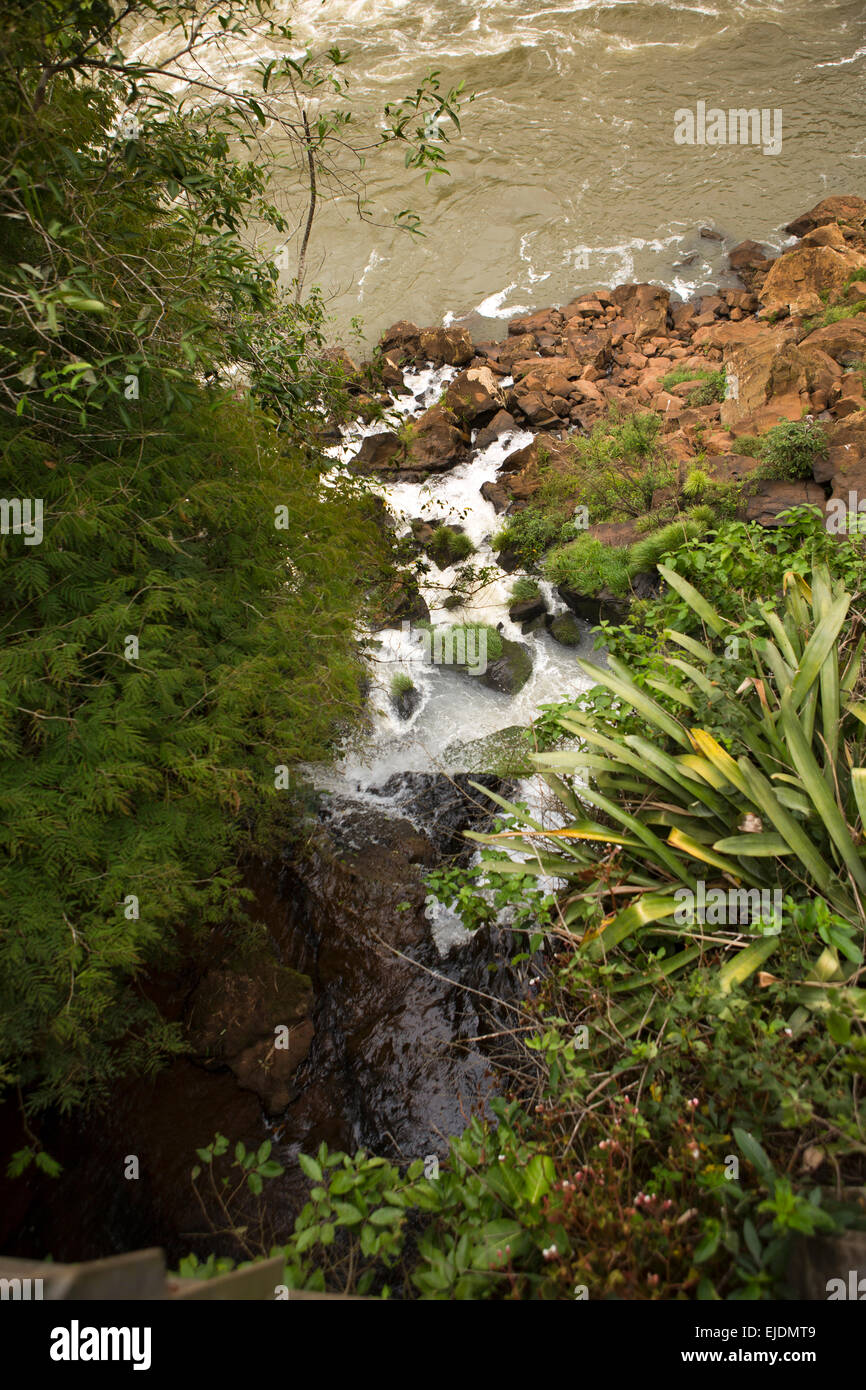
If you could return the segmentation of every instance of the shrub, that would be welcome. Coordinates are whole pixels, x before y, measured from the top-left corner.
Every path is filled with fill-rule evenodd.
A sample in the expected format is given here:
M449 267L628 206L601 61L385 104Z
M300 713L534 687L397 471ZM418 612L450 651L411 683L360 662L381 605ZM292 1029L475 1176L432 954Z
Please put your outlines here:
M550 547L563 540L574 531L563 520L562 516L555 513L549 514L535 506L530 506L514 514L492 539L493 550L511 550L525 568L529 568L536 564Z
M687 517L672 523L634 543L628 550L627 569L630 577L654 569L661 558L669 552L677 550L686 541L703 535L712 520L712 513L707 509L702 509L700 515Z
M415 686L411 678L405 673L395 673L390 684L390 692L392 697L396 702L402 696L415 690Z
M786 480L804 480L812 477L815 461L826 453L828 448L827 436L821 426L809 420L795 421L782 421L761 438L760 456L765 466L765 476Z

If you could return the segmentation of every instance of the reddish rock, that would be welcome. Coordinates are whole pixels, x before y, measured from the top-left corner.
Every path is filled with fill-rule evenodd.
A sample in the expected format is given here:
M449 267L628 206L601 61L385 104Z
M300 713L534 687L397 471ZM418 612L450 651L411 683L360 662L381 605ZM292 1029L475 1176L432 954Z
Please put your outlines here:
M445 471L465 458L469 437L463 429L454 413L441 404L437 404L423 413L413 425L407 460L407 467L429 471Z
M409 321L399 321L386 329L379 341L379 347L382 353L396 353L398 361L414 360L420 353L420 330L417 325Z
M397 465L393 462L402 456L403 451L400 439L392 430L365 436L360 448L351 461L350 470L358 473L383 471Z
M562 328L565 321L563 314L558 309L553 308L516 318L508 323L508 337L523 336L527 334L548 333L558 333Z
M822 295L835 299L839 296L851 272L866 267L866 257L843 246L842 250L827 245L798 247L781 255L772 265L757 294L766 314L786 310L793 315L812 315L822 313L824 306Z
M658 285L644 283L635 285L624 285L616 287L613 292L613 302L621 308L624 317L634 323L633 341L638 346L646 339L665 333L670 295L668 290Z
M489 423L480 429L475 439L475 447L481 449L486 448L505 434L516 431L518 427L515 418L506 410L502 409L497 411Z
M750 291L754 290L761 282L772 264L772 260L765 255L765 247L751 240L745 240L732 249L728 256L729 264Z
M469 364L474 354L474 350L469 332L465 329L451 327L447 328L430 328L421 330L419 345L419 356L436 366L447 365L459 367Z
M504 407L504 399L496 378L488 365L477 368L469 368L459 373L449 384L446 391L445 403L458 418L468 423L491 416Z
M802 340L799 345L802 352L807 352L812 348L817 348L826 353L838 363L848 363L865 360L866 356L866 315L857 315L848 319L844 319L816 330Z
M808 504L823 510L825 498L823 490L813 482L762 480L754 485L755 490L744 501L743 515L747 521L757 521L762 525L770 527L780 525L779 514L789 508Z
M833 221L852 230L862 230L866 224L866 200L856 196L832 196L823 200L808 212L800 216L785 227L785 231L794 236L801 237L821 226Z

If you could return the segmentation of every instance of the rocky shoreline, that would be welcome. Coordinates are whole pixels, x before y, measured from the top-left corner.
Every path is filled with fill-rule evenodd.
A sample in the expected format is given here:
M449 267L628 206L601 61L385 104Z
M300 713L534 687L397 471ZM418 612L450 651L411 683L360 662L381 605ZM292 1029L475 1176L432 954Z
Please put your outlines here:
M533 442L506 455L496 479L483 485L482 494L506 520L536 502L545 475L568 472L574 438L586 435L610 413L655 412L660 418L662 447L675 472L672 483L652 498L652 511L665 506L667 519L687 510L686 478L696 466L712 486L737 487L737 517L773 527L786 509L804 504L824 510L866 490L866 406L863 369L866 347L866 199L831 196L784 228L797 241L773 259L761 245L747 240L730 251L729 264L742 280L742 289L722 289L689 302L677 302L668 290L653 284L628 284L581 295L562 307L546 308L510 321L504 340L474 342L465 327L423 328L402 320L383 333L372 364L390 392L404 391L404 372L424 365L457 369L439 401L421 412L406 429L369 432L350 466L352 471L386 481L420 481L464 463L470 451L517 430L531 430ZM741 442L759 439L780 422L818 421L828 444L809 477L770 477ZM631 545L642 529L632 520L606 521L589 518L588 535L614 548ZM561 590L562 598L583 618L622 616L615 598ZM698 387L713 373L724 373L724 398L701 402ZM516 567L505 550L497 558L505 571ZM343 356L351 380L358 370Z

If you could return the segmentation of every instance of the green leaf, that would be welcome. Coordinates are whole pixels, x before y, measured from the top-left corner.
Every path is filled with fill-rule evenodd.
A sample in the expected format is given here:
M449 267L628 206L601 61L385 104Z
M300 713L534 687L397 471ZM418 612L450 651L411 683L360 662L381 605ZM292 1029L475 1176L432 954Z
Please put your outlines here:
M322 1183L323 1179L323 1170L319 1163L309 1155L299 1154L298 1159L300 1167L307 1177L316 1183Z

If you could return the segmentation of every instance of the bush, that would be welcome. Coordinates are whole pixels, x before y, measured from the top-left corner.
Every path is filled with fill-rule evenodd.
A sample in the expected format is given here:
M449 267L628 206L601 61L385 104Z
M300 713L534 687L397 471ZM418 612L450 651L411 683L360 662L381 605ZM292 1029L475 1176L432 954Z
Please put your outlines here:
M415 686L411 678L405 673L396 673L392 678L390 685L390 692L392 697L396 702L402 696L415 690Z
M629 549L627 560L628 573L630 577L654 569L662 557L671 551L676 551L687 541L705 534L708 524L712 523L712 514L708 508L694 510L700 515L692 515L672 523L634 543Z
M827 454L828 444L826 434L820 425L808 420L781 422L770 430L761 439L759 455L765 466L765 476L785 480L805 480L812 477L816 460Z
M514 553L523 567L530 568L537 563L548 549L574 532L565 522L560 514L548 514L535 506L529 506L510 517L505 525L492 537L492 548L498 551L509 550Z

